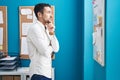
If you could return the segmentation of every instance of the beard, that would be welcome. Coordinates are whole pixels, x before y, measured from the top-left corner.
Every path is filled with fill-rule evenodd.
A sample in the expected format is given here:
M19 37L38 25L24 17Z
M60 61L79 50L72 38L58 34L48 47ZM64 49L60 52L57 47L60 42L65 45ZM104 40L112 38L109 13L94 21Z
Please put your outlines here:
M44 22L47 23L52 23L52 19L50 18L47 19L43 18Z
M49 24L49 23L53 22L50 20L46 20L45 23Z

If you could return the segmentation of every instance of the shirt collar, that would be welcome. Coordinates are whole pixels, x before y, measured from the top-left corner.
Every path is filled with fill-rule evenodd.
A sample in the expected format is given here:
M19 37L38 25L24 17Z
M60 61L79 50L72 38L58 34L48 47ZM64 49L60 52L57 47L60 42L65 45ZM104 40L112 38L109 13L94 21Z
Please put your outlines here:
M45 27L41 22L37 20L37 23L41 26L44 31L45 29Z

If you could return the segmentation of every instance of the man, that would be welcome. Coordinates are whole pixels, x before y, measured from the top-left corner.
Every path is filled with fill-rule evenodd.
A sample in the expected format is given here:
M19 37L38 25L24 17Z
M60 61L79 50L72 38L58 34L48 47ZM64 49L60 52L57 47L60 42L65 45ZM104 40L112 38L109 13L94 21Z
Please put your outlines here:
M57 39L55 35L55 30L54 32L55 28L54 25L53 25L51 20L52 18L52 13L51 6L49 4L41 3L39 4L37 4L34 9L34 12L37 18L36 24L35 22L31 27L30 27L27 35L27 39L29 55L31 63L30 64L30 72L31 80L51 80L51 67L52 69L51 65L52 65L51 59L52 53L58 52L59 48L59 44Z

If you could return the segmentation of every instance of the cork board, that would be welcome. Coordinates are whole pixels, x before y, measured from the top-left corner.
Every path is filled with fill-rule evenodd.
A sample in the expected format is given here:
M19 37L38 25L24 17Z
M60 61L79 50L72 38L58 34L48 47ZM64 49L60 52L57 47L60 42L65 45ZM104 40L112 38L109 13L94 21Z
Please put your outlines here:
M93 2L93 35L92 33L93 37L93 59L97 62L103 67L105 66L105 0L93 0L92 4Z
M1 35L0 39L1 37L0 44L0 52L2 52L6 53L6 56L8 51L7 37L7 7L5 6L0 6L0 37Z
M22 44L23 46L22 42L23 40L22 39L27 37L27 36L24 32L23 34L23 29L26 24L27 27L27 24L32 23L33 23L33 17L32 19L33 15L33 11L34 7L32 6L20 6L19 9L19 18L20 32L20 57L23 59L29 59L28 54L27 53L23 53L26 51L22 51Z

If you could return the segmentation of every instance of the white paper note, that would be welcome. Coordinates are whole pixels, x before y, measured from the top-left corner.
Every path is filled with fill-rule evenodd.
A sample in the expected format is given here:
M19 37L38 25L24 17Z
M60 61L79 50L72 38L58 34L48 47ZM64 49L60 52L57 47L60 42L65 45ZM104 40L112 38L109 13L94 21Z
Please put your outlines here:
M96 41L96 32L93 32L92 36L93 34L93 45L95 45Z
M22 23L22 35L27 35L27 33L29 28L32 24L33 23Z
M27 15L27 19L33 19L33 16L31 15Z
M3 28L0 28L0 45L3 45Z
M22 37L21 46L21 54L28 54L28 50L26 37Z
M3 13L4 12L0 11L0 24L3 24Z
M32 14L32 10L27 8L25 9L21 9L21 14L24 15L28 15Z
M0 50L3 50L3 46L1 44L0 46Z
M15 57L11 57L10 56L0 59L0 61L5 60L15 60L17 58Z

